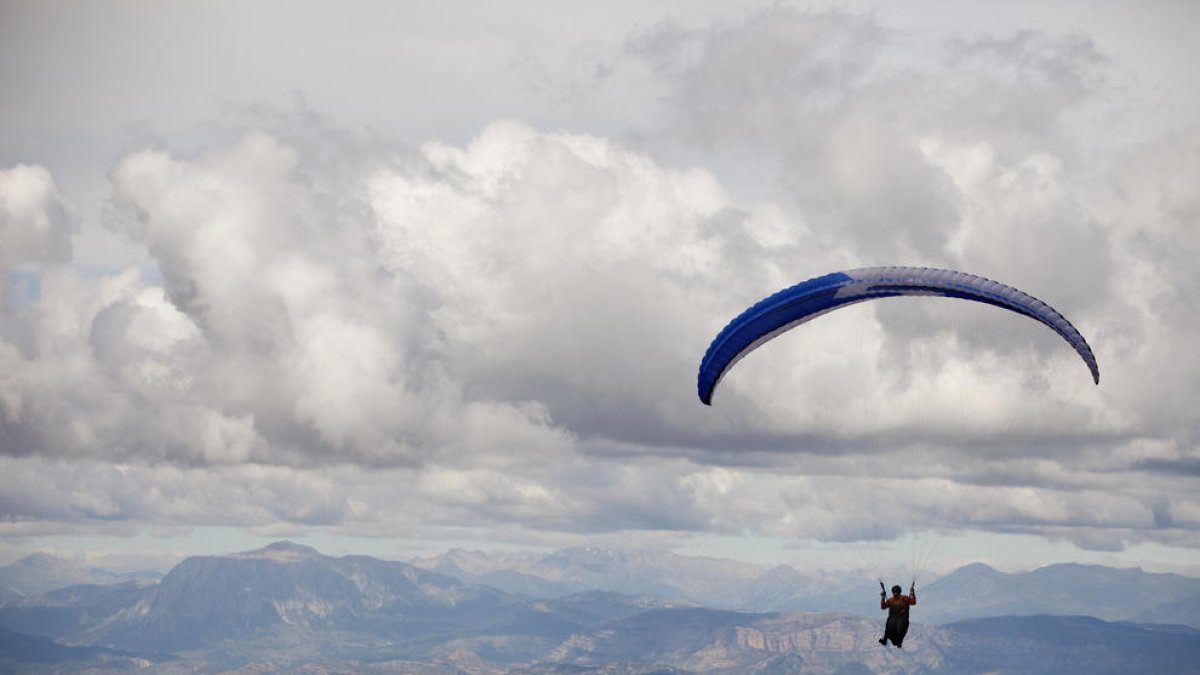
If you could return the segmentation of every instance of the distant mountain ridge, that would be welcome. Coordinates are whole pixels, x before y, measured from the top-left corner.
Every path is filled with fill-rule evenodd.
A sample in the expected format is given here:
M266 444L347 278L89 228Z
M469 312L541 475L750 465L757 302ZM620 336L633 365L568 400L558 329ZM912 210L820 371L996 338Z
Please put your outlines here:
M81 634L98 623L133 605L153 590L153 582L135 582L110 585L80 585L59 589L40 595L23 597L16 601L0 605L0 626L5 626L19 632L56 638L68 638Z
M93 663L102 663L116 670L135 670L150 666L150 661L136 655L96 646L74 646L64 645L43 636L21 634L0 626L0 671L7 672L20 668L35 671L54 669L61 670L64 663L76 663L88 668Z
M8 593L0 594L0 600L5 594L9 597L37 594L71 586L85 584L106 585L132 581L154 580L162 576L152 572L138 572L128 573L116 572L67 560L45 553L36 553L24 557L8 565L0 567L0 589L8 589Z
M571 592L599 589L680 600L707 607L752 612L816 612L845 611L874 617L877 586L860 572L836 573L805 573L786 565L769 568L708 558L683 556L665 551L627 551L577 547L542 555L490 556L484 553L452 550L441 556L411 561L415 565L449 574L465 582L491 585L505 591L546 597ZM1052 565L1027 572L1007 573L975 562L919 588L921 621L936 623L983 616L1052 614L1082 614L1113 621L1177 623L1200 629L1200 580L1175 574L1148 573L1141 570L1072 564Z
M145 597L87 633L87 639L130 649L159 649L183 651L207 648L224 642L258 640L302 644L306 639L320 640L319 633L365 634L386 642L413 633L413 623L424 623L426 630L435 630L439 624L454 625L456 630L470 629L473 615L515 612L518 608L504 593L487 587L468 585L452 577L400 563L359 556L330 558L311 548L283 542L259 550L224 556L199 556L186 559L170 571Z
M619 621L591 633L574 636L549 655L546 661L586 669L616 663L643 665L627 672L654 672L666 666L678 672L735 673L928 673L933 674L974 673L1039 675L1146 674L1195 672L1200 652L1200 630L1112 623L1088 617L998 617L937 626L914 625L903 651L879 646L880 624L847 614L749 614L701 609L657 610Z
M1147 573L1138 568L1118 569L1092 565L1056 564L1021 573L1006 573L979 563L963 567L929 585L921 596L925 620L943 622L983 616L1052 614L1087 615L1111 621L1128 621L1158 623L1178 623L1200 629L1200 580L1173 574Z
M1134 570L1064 566L1011 576L982 565L968 566L945 578L940 601L932 583L914 612L912 630L902 652L878 645L883 619L875 608L866 617L847 612L754 612L709 608L677 600L592 590L550 598L513 593L410 564L361 556L331 557L305 546L280 541L258 550L185 559L158 582L75 586L0 604L0 671L108 672L135 667L151 672L259 672L316 668L312 671L498 674L502 673L803 673L842 675L858 673L1121 673L1182 672L1200 661L1200 631L1184 626L1149 625L1070 616L1003 616L933 624L936 614L1033 602L1028 595L1051 583L1066 593L1066 601L1086 603L1090 595L1073 590L1119 579L1135 592L1169 593L1183 577L1150 575ZM455 566L490 576L517 562L526 570L554 570L563 585L606 579L694 593L705 579L717 583L724 568L731 586L766 594L773 584L820 583L791 568L758 569L738 563L605 549L571 549L540 560L517 555L499 563L476 554L456 555ZM1127 601L1096 605L1135 610Z
M727 588L735 593L761 573L760 568L746 563L703 557L689 557L663 550L621 549L582 547L555 551L547 554L494 556L454 548L441 556L411 561L414 565L449 574L466 581L491 585L507 591L548 597L565 593L594 589L609 590L632 595L654 595L692 601L698 588L707 588L705 601L715 605L725 605L736 600L735 596L714 600L711 595Z
M466 584L452 577L403 563L362 556L329 557L305 546L282 542L261 549L222 556L195 556L182 561L155 585L131 590L116 601L118 587L78 587L66 589L0 609L0 622L22 632L40 633L76 644L98 645L138 653L162 652L219 655L218 662L239 663L256 654L289 659L342 659L394 657L432 659L447 651L463 648L500 662L521 662L544 652L574 633L619 618L672 603L597 592L542 601L506 593L488 586ZM54 607L59 595L77 591L81 607ZM108 602L106 613L94 611L100 602Z

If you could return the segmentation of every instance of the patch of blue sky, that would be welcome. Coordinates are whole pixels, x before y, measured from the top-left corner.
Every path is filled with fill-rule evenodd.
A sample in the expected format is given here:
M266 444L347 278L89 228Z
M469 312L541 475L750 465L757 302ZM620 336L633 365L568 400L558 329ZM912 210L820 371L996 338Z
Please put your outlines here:
M42 292L42 275L39 270L25 269L9 269L7 273L8 280L5 301L10 306L17 306L35 304L40 301Z
M6 276L6 283L0 283L0 292L6 305L11 308L26 307L40 303L43 295L43 270L36 268L15 268L0 272ZM157 264L150 262L137 265L142 284L149 286L158 286L163 284L163 276ZM107 266L84 266L79 269L79 274L85 279L96 280L122 273L126 268Z

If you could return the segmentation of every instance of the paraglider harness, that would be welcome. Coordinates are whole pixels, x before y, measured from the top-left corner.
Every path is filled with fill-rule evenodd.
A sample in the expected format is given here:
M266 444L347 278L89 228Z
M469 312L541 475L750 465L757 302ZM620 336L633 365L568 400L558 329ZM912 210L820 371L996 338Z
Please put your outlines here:
M901 586L893 586L894 600L901 600L897 602L888 602L886 588L880 578L881 596L881 609L887 609L889 613L886 623L884 636L879 640L880 644L885 646L890 640L897 648L901 648L909 626L909 606L916 603L915 590L915 578L910 587L910 596L900 596Z

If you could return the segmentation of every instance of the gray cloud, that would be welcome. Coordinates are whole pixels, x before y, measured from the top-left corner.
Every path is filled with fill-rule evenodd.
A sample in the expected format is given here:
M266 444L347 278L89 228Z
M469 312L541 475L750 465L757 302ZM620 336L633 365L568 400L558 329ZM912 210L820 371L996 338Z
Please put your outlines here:
M774 8L696 28L663 22L632 37L599 79L570 82L572 102L608 95L643 101L655 121L626 140L513 121L488 123L469 142L443 138L411 148L378 132L356 133L312 111L259 113L219 128L187 150L131 149L113 167L110 229L145 250L153 269L100 274L52 264L39 270L37 298L6 295L0 340L0 466L11 479L0 492L0 531L10 538L94 528L116 533L220 524L276 533L293 528L383 536L487 526L509 538L559 542L591 533L705 532L843 541L882 537L878 514L887 512L898 528L1030 533L1103 551L1148 541L1195 548L1200 515L1195 488L1198 359L1194 353L1198 253L1195 129L1129 147L1093 149L1072 125L1111 94L1103 48L1085 38L1036 33L921 43L869 17ZM1009 282L1061 308L1094 344L1105 379L1096 389L1071 351L1042 326L995 310L945 301L886 301L839 311L761 348L729 374L710 410L695 401L694 371L708 341L736 313L776 289L840 267L891 263L952 266ZM48 171L24 167L4 172L4 215L2 234L24 242L1 265L65 262L75 222Z
M0 267L9 267L27 263L63 263L72 259L71 236L78 231L78 218L69 202L59 192L49 171L41 166L20 164L0 171Z

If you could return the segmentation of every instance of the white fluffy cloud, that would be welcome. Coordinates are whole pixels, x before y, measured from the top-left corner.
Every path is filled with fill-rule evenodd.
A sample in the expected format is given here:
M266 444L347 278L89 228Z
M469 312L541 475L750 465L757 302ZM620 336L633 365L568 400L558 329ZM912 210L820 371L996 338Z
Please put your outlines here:
M69 203L59 192L49 171L41 166L20 164L0 171L0 267L8 267L28 263L61 263L71 259L71 237L78 229L77 217Z
M271 137L253 134L228 152L189 163L158 153L138 153L124 160L114 174L117 202L125 215L120 222L128 234L145 242L159 265L171 304L194 325L202 354L193 398L206 407L251 420L252 430L270 450L260 461L283 461L294 452L327 462L406 463L435 452L477 452L486 447L541 449L565 442L565 436L548 425L538 404L469 399L437 353L440 336L427 318L434 308L409 270L389 271L381 266L368 220L354 218L353 194L326 199L301 175L295 150Z
M113 167L110 228L145 250L152 265L111 274L47 264L67 262L75 219L46 169L18 166L0 173L0 267L39 267L36 293L7 290L0 332L0 467L10 479L0 491L5 536L18 537L82 526L120 531L219 524L259 529L310 527L381 536L441 527L480 526L565 536L604 531L720 532L840 540L876 536L881 509L911 527L1027 532L1107 550L1147 540L1196 547L1197 357L1194 353L1198 197L1195 128L1133 147L1084 148L1091 133L1072 127L1108 94L1102 48L1085 39L1028 32L1012 37L913 43L869 17L773 9L700 28L663 24L635 36L592 87L657 96L651 133L623 140L508 121L490 123L468 142L430 141L414 149L377 147L313 117L273 118L233 141L211 140L195 151L134 150ZM711 410L695 401L695 368L709 340L738 311L781 287L836 269L872 264L948 265L1011 283L1062 309L1094 345L1104 379L1097 389L1071 350L1042 326L997 310L938 300L888 301L841 310L761 348L726 377Z

